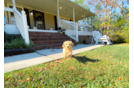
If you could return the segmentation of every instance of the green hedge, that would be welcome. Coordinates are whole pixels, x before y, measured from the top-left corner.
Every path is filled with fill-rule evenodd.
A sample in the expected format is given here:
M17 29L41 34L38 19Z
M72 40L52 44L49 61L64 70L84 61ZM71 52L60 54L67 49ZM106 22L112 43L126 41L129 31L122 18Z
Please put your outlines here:
M12 39L11 42L5 42L4 45L4 49L17 49L28 48L32 48L33 44L34 45L32 41L30 39L30 45L27 46L22 38L15 38L17 39Z
M113 31L109 30L108 33L109 39L110 37L111 42L116 43L129 43L129 32L127 31ZM102 31L102 34L106 34L106 31Z

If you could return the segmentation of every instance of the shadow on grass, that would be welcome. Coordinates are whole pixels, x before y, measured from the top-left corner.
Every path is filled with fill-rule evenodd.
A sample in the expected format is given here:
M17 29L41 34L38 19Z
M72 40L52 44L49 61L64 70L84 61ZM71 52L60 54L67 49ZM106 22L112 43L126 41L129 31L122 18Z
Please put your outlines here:
M84 63L89 62L93 62L94 63L99 61L101 60L88 58L84 56L72 56L80 62Z

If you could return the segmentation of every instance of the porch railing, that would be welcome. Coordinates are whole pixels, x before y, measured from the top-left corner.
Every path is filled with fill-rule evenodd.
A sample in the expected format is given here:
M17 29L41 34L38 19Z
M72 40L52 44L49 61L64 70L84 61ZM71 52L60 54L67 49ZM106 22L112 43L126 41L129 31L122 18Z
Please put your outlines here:
M6 11L13 12L14 13L15 23L17 28L20 32L21 35L25 42L25 44L29 45L30 44L29 37L28 28L27 24L27 20L26 16L25 11L21 11L21 13L15 8L17 7L12 8L4 7L5 12Z
M89 25L79 24L78 25L78 31L91 32L92 32L92 27L91 29L92 26L88 24Z
M63 20L61 19L59 20L60 26L62 29L65 29L65 34L72 38L73 39L78 42L79 41L78 36L81 35L92 35L92 26L88 24L88 25L81 24L74 22Z
M23 39L25 39L24 34L22 21L22 17L19 11L15 9L14 10L14 15L17 28L18 28Z
M65 30L65 34L72 38L73 39L78 42L78 30L77 23L72 22L60 19L59 21L60 25L61 28Z
M25 11L21 11L21 13L15 8L13 8L14 12L15 21L16 25L19 30L22 37L27 45L29 45L30 41L29 40L29 36L27 24L27 20L26 16Z

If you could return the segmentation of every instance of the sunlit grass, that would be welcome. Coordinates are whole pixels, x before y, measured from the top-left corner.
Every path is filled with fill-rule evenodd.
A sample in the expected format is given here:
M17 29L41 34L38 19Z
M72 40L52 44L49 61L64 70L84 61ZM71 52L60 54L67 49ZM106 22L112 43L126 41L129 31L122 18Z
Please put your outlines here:
M128 88L129 86L129 44L116 44L118 45L103 46L105 47L97 48L97 49L81 53L77 55L73 56L75 58L62 59L60 60L47 63L41 64L34 66L15 71L10 72L4 74L4 84L5 88L17 88L28 87L26 88L38 87L43 88L41 87L48 88L82 88L80 87L87 88Z

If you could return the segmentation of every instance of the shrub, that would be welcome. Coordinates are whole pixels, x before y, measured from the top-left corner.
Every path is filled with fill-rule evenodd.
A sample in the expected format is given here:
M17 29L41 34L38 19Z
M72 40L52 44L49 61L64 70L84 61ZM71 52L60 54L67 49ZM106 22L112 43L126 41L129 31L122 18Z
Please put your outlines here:
M128 30L123 31L125 30L120 31L105 30L104 30L100 32L104 35L105 35L107 31L108 31L108 35L111 41L111 42L116 43L129 43L129 34Z
M5 33L7 32L4 32L4 42L10 42L14 39L18 38L22 38L21 35L9 35Z
M32 41L30 39L30 45L26 45L23 39L21 38L14 38L16 39L12 39L11 42L5 42L4 45L4 49L17 49L28 48L32 48L33 44L34 45Z
M114 34L111 36L110 35L110 40L114 43L124 43L125 41L125 40L122 36Z

